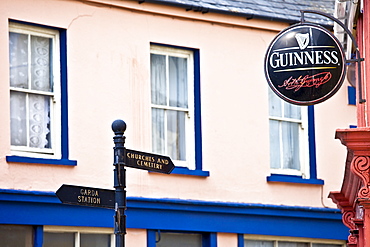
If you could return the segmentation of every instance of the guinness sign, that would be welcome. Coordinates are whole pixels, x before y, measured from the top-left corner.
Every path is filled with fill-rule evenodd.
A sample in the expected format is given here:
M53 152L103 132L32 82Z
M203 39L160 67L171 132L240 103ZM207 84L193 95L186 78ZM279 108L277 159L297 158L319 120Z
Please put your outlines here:
M270 87L282 99L290 103L298 105L310 105L319 103L325 101L336 93L341 86L345 76L345 61L344 53L340 44L336 37L326 29L318 25L305 23L292 26L282 31L274 38L267 51L265 58L265 74Z

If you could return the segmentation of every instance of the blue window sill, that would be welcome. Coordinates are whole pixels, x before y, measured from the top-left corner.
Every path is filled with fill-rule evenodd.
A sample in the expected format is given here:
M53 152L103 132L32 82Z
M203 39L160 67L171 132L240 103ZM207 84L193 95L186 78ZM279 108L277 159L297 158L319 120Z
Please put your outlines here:
M175 167L170 174L186 175L195 176L204 177L208 177L210 175L209 171L197 170L190 170L189 168L185 167ZM154 171L153 173L155 173Z
M59 165L76 166L78 161L66 159L54 159L38 158L19 156L6 156L6 161L9 162L25 163L40 164Z
M320 185L324 185L324 181L320 179L305 179L300 176L289 175L275 174L271 174L271 175L267 177L267 182L279 182L290 183L309 184Z
M175 174L188 175L197 176L208 177L210 173L208 172L210 171L196 170L190 170L189 168L185 167L175 167L171 174Z

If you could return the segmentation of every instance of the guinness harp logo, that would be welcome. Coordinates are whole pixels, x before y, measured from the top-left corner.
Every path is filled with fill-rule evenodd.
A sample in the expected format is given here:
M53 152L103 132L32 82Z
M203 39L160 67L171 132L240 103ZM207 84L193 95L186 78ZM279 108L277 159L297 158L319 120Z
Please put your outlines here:
M295 36L296 39L298 43L300 49L303 50L308 47L309 41L309 33L301 34L303 33L297 33Z
M287 102L298 105L313 105L325 101L336 93L342 84L345 76L345 59L343 50L339 42L334 35L324 28L318 25L309 23L305 23L292 26L282 31L274 38L267 51L265 58L265 74L269 85L274 93Z

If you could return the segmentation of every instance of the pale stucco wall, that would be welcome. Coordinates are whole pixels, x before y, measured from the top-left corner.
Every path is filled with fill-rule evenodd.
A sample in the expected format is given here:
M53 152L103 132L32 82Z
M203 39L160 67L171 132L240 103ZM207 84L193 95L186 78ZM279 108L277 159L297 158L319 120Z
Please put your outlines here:
M150 124L149 54L150 42L154 42L200 49L203 159L203 169L211 172L207 178L178 175L165 175L127 168L127 195L131 196L274 204L322 207L336 207L327 197L330 190L339 190L342 180L346 151L339 141L334 139L335 130L355 123L355 106L347 106L346 84L329 100L315 107L318 178L325 180L325 186L314 185L266 183L266 178L269 174L269 150L267 86L263 71L263 58L268 45L275 35L287 25L282 24L208 13L187 12L183 9L126 1L110 1L117 6L84 3L79 1L37 0L1 0L0 5L0 73L0 127L0 188L43 191L55 191L63 184L70 184L111 189L113 185L113 146L111 124L117 117L125 120L128 126L125 136L127 148L150 152ZM8 81L8 19L12 19L58 27L67 29L68 68L69 137L70 159L77 160L78 165L74 167L47 165L6 163L5 156L10 154L9 100Z

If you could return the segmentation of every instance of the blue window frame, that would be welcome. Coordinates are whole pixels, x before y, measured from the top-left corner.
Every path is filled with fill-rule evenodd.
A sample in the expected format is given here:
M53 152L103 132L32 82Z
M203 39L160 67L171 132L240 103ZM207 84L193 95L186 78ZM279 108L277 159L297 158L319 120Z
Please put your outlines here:
M53 120L55 136L57 141L53 146L61 148L57 152L40 156L29 150L26 152L17 152L6 157L7 162L30 163L60 165L66 165L73 166L77 165L77 161L69 159L68 132L68 98L67 91L68 93L67 82L67 51L66 47L67 41L67 33L65 29L51 27L11 20L9 25L14 25L21 29L24 27L29 30L30 36L37 37L37 29L54 30L54 32L58 34L56 42L59 46L53 46L50 50L54 49L54 53L59 60L55 62L59 68L60 74L58 74L59 77L56 81L61 85L54 85L54 87L58 87L58 97L61 111L54 114L60 116ZM22 29L18 32L22 34ZM54 63L49 66L53 67ZM32 30L33 27L36 30Z

